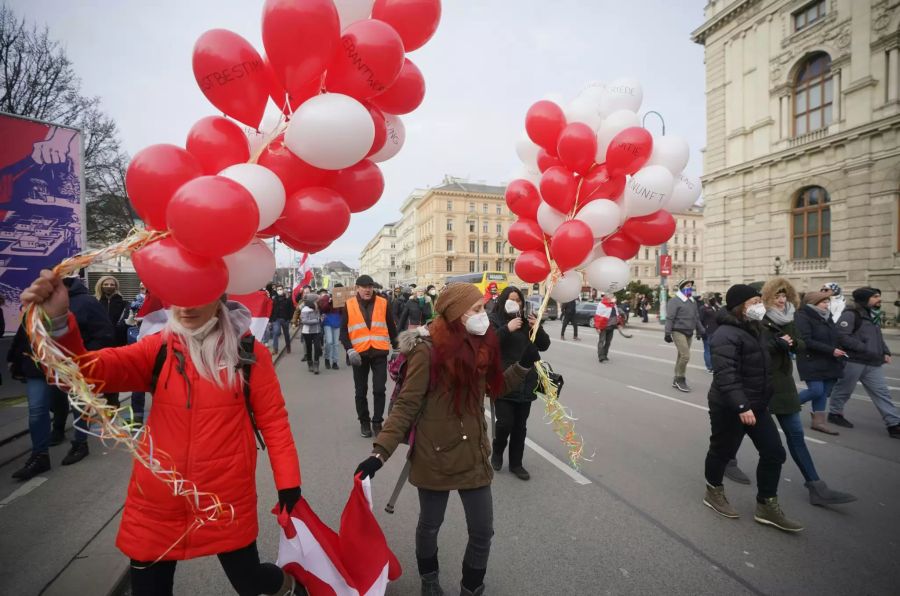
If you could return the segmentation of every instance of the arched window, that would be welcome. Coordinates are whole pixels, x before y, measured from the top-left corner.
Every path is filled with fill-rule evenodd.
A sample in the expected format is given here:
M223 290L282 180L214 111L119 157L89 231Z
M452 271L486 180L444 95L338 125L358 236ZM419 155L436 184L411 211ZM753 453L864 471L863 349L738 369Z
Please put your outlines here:
M799 136L828 126L832 120L833 89L830 57L824 53L818 53L809 56L799 69L795 85L794 100L794 135Z
M824 187L812 186L803 189L799 192L794 202L792 212L792 258L796 260L826 258L830 257L830 198Z

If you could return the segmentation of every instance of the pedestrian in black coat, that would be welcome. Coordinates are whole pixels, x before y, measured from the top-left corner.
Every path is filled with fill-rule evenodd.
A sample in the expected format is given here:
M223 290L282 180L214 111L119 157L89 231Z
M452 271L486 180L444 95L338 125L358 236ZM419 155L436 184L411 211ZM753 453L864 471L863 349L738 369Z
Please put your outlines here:
M561 339L565 341L565 332L568 325L571 324L573 328L573 339L578 342L578 326L576 321L577 305L576 299L561 305L561 311L560 315L562 320Z
M400 332L426 324L432 317L431 303L425 295L424 290L417 288L415 296L408 299L403 307L399 321L398 330Z
M528 480L531 476L522 466L528 419L532 402L537 398L535 391L538 385L538 373L532 368L518 388L497 399L495 403L496 427L491 459L492 466L499 471L502 467L503 452L509 444L509 470L522 480ZM517 288L509 285L499 296L496 309L489 316L499 339L502 363L504 369L518 361L530 341L531 330L538 322L533 314L525 318L524 312L525 298ZM539 351L546 351L550 346L550 337L540 325L534 343Z
M127 303L121 294L118 280L110 274L100 278L95 285L94 295L106 313L114 329L115 346L124 346L127 342L127 327L124 322L127 317Z

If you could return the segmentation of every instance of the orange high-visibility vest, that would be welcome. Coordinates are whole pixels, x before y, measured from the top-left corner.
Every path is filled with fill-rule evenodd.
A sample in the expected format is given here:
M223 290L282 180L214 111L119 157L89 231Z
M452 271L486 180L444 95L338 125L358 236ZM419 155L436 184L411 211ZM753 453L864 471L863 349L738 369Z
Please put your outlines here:
M373 349L377 350L390 351L391 346L387 323L387 300L376 295L372 316L371 327L367 326L356 297L349 299L346 304L348 316L348 335L354 350L360 353Z

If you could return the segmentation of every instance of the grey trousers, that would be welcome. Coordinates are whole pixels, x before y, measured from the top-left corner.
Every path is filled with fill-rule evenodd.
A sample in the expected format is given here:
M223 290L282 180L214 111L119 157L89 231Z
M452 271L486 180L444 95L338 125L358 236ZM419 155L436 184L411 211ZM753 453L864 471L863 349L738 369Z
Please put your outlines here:
M888 427L900 424L900 413L892 400L882 366L873 366L860 363L847 362L843 371L843 376L839 379L832 392L829 405L829 412L835 414L842 414L845 406L858 382L862 384L867 393Z
M491 489L489 485L481 488L458 491L464 508L469 538L463 562L473 569L486 569L493 535L493 518ZM420 514L416 532L416 556L420 559L430 558L436 555L438 548L438 533L443 522L450 491L436 491L419 488Z
M686 371L690 358L690 349L693 337L678 331L673 331L671 335L677 350L677 357L675 365L675 377L683 379L686 375Z

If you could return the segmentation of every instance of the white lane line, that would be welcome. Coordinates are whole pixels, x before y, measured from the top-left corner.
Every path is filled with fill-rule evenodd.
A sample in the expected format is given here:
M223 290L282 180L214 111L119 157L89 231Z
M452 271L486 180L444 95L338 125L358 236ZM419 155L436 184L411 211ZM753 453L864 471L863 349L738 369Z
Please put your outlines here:
M580 485L587 485L593 482L560 460L530 439L526 437L525 444L539 455L568 476L576 483ZM485 417L490 425L490 414L486 412Z
M24 483L16 490L1 501L0 502L0 508L3 508L19 498L25 496L36 489L41 485L49 479L49 478L37 476Z
M663 343L665 344L656 344L657 347L674 347L674 344L669 344ZM703 353L702 349L691 348L691 352L699 353Z
M887 380L900 381L900 378L893 377L887 376L885 377Z
M671 397L666 395L647 390L639 387L628 385L627 387L630 389L657 397L663 399L681 404L705 411L709 411L707 407L701 405ZM812 443L825 445L829 443L824 441L803 435L805 440ZM777 430L782 434L784 434L781 428Z

